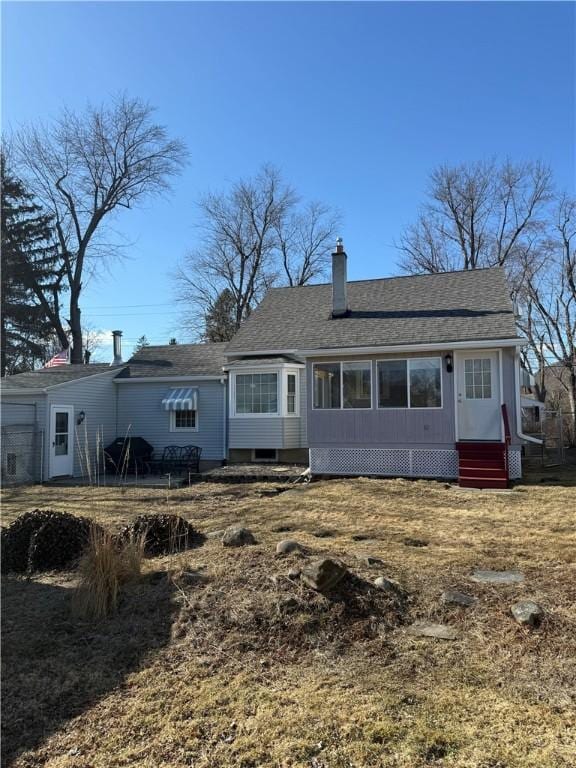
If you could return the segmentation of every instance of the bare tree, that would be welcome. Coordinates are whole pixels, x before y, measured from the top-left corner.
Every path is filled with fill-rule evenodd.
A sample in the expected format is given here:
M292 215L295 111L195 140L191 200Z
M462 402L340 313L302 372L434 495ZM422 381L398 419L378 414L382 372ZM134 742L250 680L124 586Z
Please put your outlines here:
M524 354L524 365L536 378L537 394L543 401L546 397L548 380L551 376L555 381L555 389L565 392L565 401L571 414L570 437L572 442L576 442L576 199L562 194L555 207L550 222L550 232L544 241L525 250L518 276L517 296L524 308L518 324L531 343Z
M533 237L542 227L541 217L552 194L551 170L541 163L515 163L508 161L501 165L482 162L452 167L441 166L432 172L426 201L415 224L408 227L402 236L398 247L402 254L400 265L408 273L437 272L473 269L504 264L509 265L523 249L523 239Z
M204 195L199 204L201 219L199 248L188 255L178 269L175 277L177 298L187 307L183 321L189 332L198 337L206 335L206 324L224 291L230 299L232 320L231 333L236 331L258 303L268 288L275 284L304 285L325 272L329 240L334 240L337 217L328 206L312 203L300 210L299 197L291 186L284 182L278 170L266 164L254 178L237 181L228 192Z
M31 190L53 217L57 236L59 288L63 289L67 307L66 318L59 291L47 292L41 285L33 286L38 299L53 326L62 347L68 347L71 341L71 363L82 363L83 353L80 296L89 272L103 258L115 253L114 245L104 243L103 235L109 222L121 208L131 209L144 198L168 190L171 176L180 172L187 155L182 141L169 139L165 128L153 122L153 109L143 101L122 96L107 105L90 107L81 115L66 109L52 125L23 129L14 140L19 164Z

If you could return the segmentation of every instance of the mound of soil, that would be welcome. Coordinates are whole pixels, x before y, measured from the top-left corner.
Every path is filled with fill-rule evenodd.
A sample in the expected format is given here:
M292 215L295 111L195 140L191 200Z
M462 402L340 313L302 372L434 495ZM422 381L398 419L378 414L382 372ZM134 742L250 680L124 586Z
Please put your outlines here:
M120 542L131 539L137 539L144 535L145 539L144 553L148 556L155 556L187 550L202 545L205 540L205 536L196 530L190 523L180 516L168 514L145 514L139 516L122 530L119 536Z
M95 524L91 520L67 513L39 509L27 512L20 516L7 528L0 533L1 546L2 572L29 573L50 570L64 570L72 566L82 554L88 542L91 529Z
M380 590L370 582L349 571L329 593L323 594L309 587L301 580L288 577L292 556L282 560L282 572L278 572L278 560L266 552L247 548L231 553L225 551L220 555L219 568L215 578L207 578L203 584L195 584L182 602L181 613L174 627L174 635L192 641L196 650L204 648L209 655L216 647L229 656L250 651L282 658L308 651L342 653L358 642L375 642L377 648L383 642L388 630L403 622L404 604L393 596ZM302 567L301 559L294 557L294 564Z

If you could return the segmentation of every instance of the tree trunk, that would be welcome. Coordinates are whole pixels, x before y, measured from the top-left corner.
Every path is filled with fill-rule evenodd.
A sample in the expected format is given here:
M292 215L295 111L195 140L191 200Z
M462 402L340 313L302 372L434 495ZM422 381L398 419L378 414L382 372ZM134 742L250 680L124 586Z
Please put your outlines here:
M84 362L83 353L83 346L81 322L81 311L78 304L78 296L72 295L70 301L70 320L71 342L70 363L75 364L81 364Z

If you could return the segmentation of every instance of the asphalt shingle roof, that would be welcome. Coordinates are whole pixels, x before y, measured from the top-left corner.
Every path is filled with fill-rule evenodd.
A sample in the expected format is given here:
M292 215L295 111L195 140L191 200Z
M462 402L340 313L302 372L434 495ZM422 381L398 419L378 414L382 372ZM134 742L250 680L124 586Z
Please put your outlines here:
M65 365L8 376L2 379L2 390L7 391L19 390L23 392L27 390L42 389L103 373L112 370L110 364L90 364L88 365Z
M239 354L248 352L393 345L512 338L518 337L512 304L503 268L348 282L349 315L332 319L332 284L271 289L228 346L227 354Z
M118 379L141 377L168 377L193 375L204 376L215 376L222 375L222 368L226 362L224 354L227 343L213 343L211 344L183 344L145 347L131 358L124 369L119 375Z

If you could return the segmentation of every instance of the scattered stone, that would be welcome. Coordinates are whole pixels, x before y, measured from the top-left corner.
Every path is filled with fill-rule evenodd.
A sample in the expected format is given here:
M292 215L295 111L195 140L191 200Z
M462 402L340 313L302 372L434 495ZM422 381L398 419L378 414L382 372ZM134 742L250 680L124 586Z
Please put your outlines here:
M416 621L410 626L406 630L408 634L420 637L426 637L445 640L455 640L458 635L457 631L453 628L443 624L432 623L424 621Z
M289 579L294 581L299 579L301 575L301 570L296 568L292 568L288 571L287 576Z
M384 566L384 561L380 558L371 555L367 555L358 555L358 560L368 567L380 567Z
M539 626L544 616L544 612L540 605L532 601L527 600L523 601L520 601L511 606L511 612L515 620L521 625L535 628Z
M470 577L471 580L477 583L500 585L523 583L524 579L524 575L519 571L500 571L476 569L472 573Z
M294 530L295 530L295 526L290 524L278 524L280 525L275 525L271 527L271 531L280 533L281 532L290 532Z
M312 531L312 535L317 538L329 538L335 536L335 532L330 529L322 528L317 530L313 532Z
M224 529L220 529L218 530L212 531L205 534L206 538L209 539L215 539L219 538L221 539L224 534Z
M397 597L405 597L406 593L402 586L395 580L382 576L375 579L374 584L377 588L383 591L388 592L392 594Z
M324 592L329 591L339 583L346 574L347 570L343 564L335 559L328 558L324 558L313 562L306 566L301 573L301 579L309 586L317 591Z
M353 541L362 541L369 540L373 538L371 535L363 533L359 533L357 534L353 534L351 537Z
M404 545L412 547L427 547L429 543L428 541L416 538L408 537L403 540Z
M297 541L289 539L284 539L277 543L276 548L276 554L282 555L294 553L303 553L304 549Z
M248 545L252 545L257 543L253 535L249 529L242 527L235 527L233 526L226 529L222 537L222 544L226 547L238 547Z
M440 601L443 605L463 607L469 607L477 602L477 598L462 592L451 590L446 590L441 594Z

